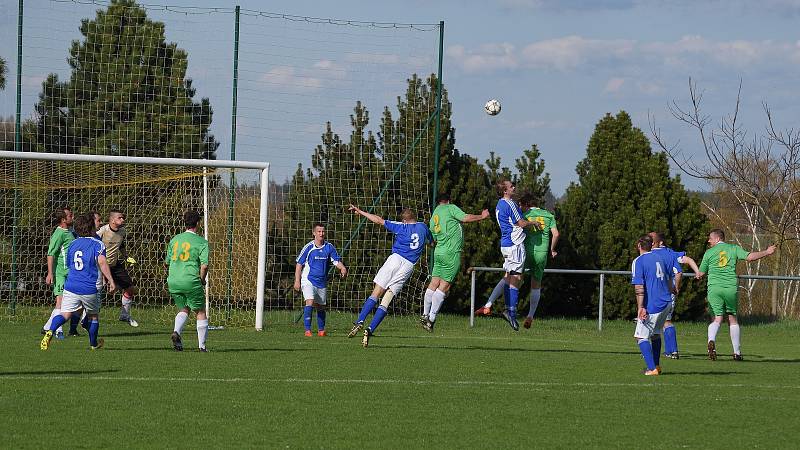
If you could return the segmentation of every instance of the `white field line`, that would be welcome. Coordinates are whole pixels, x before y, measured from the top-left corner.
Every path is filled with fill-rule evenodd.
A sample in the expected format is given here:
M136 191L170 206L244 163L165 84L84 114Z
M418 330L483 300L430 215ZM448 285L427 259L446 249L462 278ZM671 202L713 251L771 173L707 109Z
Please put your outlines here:
M296 384L351 384L378 385L383 384L444 386L449 387L465 387L472 388L476 386L521 387L640 387L644 388L673 387L683 388L688 387L739 388L775 390L780 389L800 389L800 385L752 384L737 383L733 384L721 384L717 383L699 384L662 383L656 381L636 383L601 383L579 382L570 383L552 382L513 382L491 381L449 381L427 380L382 379L346 379L268 378L247 378L161 377L103 376L81 375L68 376L62 375L14 375L6 376L0 375L0 382L8 380L51 380L117 381L130 382L205 382L271 384L277 383Z

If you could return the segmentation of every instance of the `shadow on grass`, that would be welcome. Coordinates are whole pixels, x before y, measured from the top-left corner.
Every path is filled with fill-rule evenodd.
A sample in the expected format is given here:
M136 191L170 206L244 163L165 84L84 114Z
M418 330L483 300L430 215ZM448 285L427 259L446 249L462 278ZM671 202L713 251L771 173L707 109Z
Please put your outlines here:
M279 352L283 353L288 352L303 352L314 351L317 349L299 349L277 348L229 348L217 349L209 346L209 353L227 353L250 352ZM175 353L198 353L197 348L186 348L186 346L182 352L175 351L172 347L166 346L161 346L157 347L117 347L111 348L107 347L102 350L105 351L153 351Z
M132 331L128 332L116 332L102 333L102 337L124 337L147 336L155 336L160 335L169 337L170 333L166 333L163 331L155 332L157 331Z
M586 350L560 349L537 349L513 347L495 347L473 346L464 346L460 347L450 346L422 345L381 345L378 339L375 346L371 339L370 347L390 348L401 349L435 349L461 351L483 351L506 352L544 353L574 353L627 355L640 354L635 351L608 351Z
M100 370L55 370L33 371L18 371L8 372L0 371L0 377L7 376L34 375L83 375L94 374L113 373L118 372L118 369L104 369Z
M692 371L670 372L666 371L659 376L689 376L700 375L711 376L734 375L741 375L750 374L750 372L742 371L735 371L737 370L727 371L714 370L710 371Z

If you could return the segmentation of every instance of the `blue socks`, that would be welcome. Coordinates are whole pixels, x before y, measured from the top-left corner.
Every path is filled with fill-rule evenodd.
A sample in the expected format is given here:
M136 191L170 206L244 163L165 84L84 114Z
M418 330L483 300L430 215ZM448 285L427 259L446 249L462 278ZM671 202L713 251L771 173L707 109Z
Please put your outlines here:
M97 318L91 321L89 328L89 339L91 347L97 347L98 339L99 324Z
M79 323L80 323L80 315L76 314L73 314L70 318L70 325L69 330L70 334L73 334L77 332L77 328Z
M507 308L509 306L510 298L511 297L510 290L510 283L506 282L503 293L504 293L504 300Z
M311 327L312 315L313 306L305 306L303 310L303 316L305 329L306 331L310 331Z
M641 339L638 344L642 355L646 363L648 370L655 370L656 366L653 356L653 348L650 341L645 339Z
M677 338L675 329L672 325L664 329L664 340L665 354L677 353L678 351Z
M63 316L59 314L52 319L50 330L51 331L55 334L56 330L63 325L66 321L66 320Z
M658 366L660 363L661 348L662 346L661 336L657 335L653 335L651 338L651 343L654 366Z
M513 286L509 286L509 295L507 298L507 306L510 313L516 312L518 302L519 292L518 288Z
M373 309L377 303L377 300L370 296L365 301L357 321L359 323L363 323L366 319L369 314Z
M375 313L372 321L369 326L369 329L373 332L375 331L385 317L387 313L386 307L379 306Z
M323 309L318 309L317 312L317 318L318 330L322 332L325 328L326 315L326 311Z

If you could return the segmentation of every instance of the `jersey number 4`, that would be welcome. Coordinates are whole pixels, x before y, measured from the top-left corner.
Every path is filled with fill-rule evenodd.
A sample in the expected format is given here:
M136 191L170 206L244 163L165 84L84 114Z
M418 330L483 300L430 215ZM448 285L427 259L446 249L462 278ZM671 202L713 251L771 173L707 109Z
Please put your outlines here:
M179 259L184 262L188 260L190 255L189 252L191 245L187 242L183 242L181 243L177 242L173 245L173 249L172 261L176 261ZM183 251L179 253L179 247Z

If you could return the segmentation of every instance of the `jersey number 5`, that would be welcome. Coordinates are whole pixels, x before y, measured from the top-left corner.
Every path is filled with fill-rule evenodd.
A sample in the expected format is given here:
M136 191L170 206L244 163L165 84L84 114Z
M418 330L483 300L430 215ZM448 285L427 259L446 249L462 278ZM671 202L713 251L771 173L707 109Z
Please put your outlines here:
M726 252L724 251L720 251L719 256L719 260L718 267L724 267L728 265L729 259Z
M440 233L441 231L440 219L438 215L433 215L432 219L434 224L434 232L436 233Z

